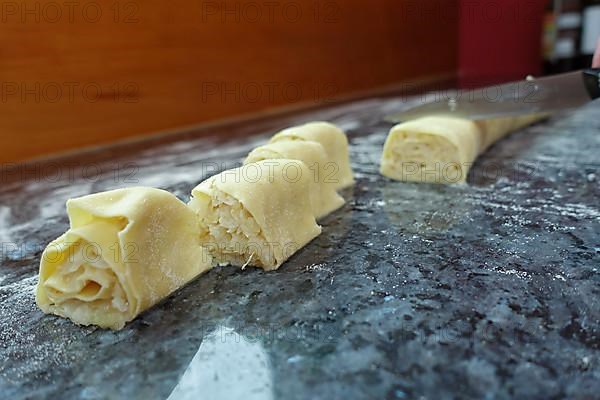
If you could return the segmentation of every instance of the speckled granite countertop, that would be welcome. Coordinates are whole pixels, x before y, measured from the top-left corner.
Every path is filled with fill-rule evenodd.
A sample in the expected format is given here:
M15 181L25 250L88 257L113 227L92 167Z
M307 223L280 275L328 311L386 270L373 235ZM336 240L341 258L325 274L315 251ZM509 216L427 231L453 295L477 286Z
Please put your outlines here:
M2 245L0 277L0 391L3 398L118 398L141 399L191 398L292 399L591 399L600 395L600 103L534 126L497 144L475 164L466 187L394 183L378 175L378 161L389 126L380 117L404 103L398 99L373 99L287 116L199 129L138 143L109 148L24 168L4 167L0 189L0 241ZM202 276L116 333L94 328L80 328L63 319L44 315L35 307L33 294L40 254L45 245L68 228L63 204L67 198L130 185L148 185L169 189L186 201L191 188L209 174L236 165L248 151L281 128L313 119L331 120L348 130L357 185L343 193L348 205L323 221L324 233L274 273L220 267ZM215 138L223 133L235 133L228 142Z

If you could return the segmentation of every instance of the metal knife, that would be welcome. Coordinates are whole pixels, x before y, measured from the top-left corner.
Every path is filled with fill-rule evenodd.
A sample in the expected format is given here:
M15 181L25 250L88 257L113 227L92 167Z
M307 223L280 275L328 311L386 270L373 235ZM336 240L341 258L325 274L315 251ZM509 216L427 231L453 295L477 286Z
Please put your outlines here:
M514 116L537 113L551 113L557 111L579 107L595 99L600 97L600 68L596 68L539 78L528 78L524 81L519 81L482 88L455 91L451 94L439 95L436 100L427 102L406 110L389 115L384 118L387 122L397 123L430 115L451 116L476 120Z

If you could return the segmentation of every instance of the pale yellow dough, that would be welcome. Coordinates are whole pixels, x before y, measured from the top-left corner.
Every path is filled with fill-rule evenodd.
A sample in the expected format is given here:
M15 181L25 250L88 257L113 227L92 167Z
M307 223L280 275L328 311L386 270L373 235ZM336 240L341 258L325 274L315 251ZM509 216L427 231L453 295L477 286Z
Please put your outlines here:
M278 142L284 140L297 140L312 141L320 143L323 147L327 155L327 162L325 168L325 178L329 181L333 181L335 189L342 189L352 185L354 182L353 173L350 165L348 139L343 131L333 124L326 122L312 122L299 126L288 128L278 133L271 138L271 143Z
M65 317L80 325L93 325L118 330L138 315L212 266L212 258L200 244L198 223L194 213L186 205L171 194L159 189L137 187L100 193L69 200L67 206L71 229L47 246L42 256L39 279L36 291L36 302L43 311Z
M380 168L381 174L395 180L449 184L466 182L469 170L477 158L494 143L511 132L545 118L545 115L532 115L523 117L494 119L476 122L464 119L432 116L410 121L397 125L391 129L384 146Z
M245 164L272 159L290 159L302 161L309 169L311 184L311 189L310 194L313 211L316 218L319 219L338 209L344 204L344 200L335 190L337 182L333 179L328 179L327 162L327 155L323 146L319 143L311 141L281 140L254 149L248 156L244 162Z
M256 162L213 176L193 189L189 207L195 211L200 223L201 231L200 238L213 257L215 263L222 265L229 264L237 266L254 266L269 270L275 270L294 253L321 233L321 229L316 222L310 199L311 181L311 172L303 162L297 160L277 159Z

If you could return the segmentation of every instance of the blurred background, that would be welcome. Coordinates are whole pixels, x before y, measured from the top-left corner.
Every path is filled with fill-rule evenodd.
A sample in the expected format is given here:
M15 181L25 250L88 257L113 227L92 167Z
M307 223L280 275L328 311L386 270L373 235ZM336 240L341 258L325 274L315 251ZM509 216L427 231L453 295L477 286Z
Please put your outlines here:
M499 0L400 0L182 1L135 0L13 1L1 2L0 29L0 163L8 164L163 132L211 121L306 107L322 107L333 102L396 93L409 87L414 92L443 88L480 86L542 74L556 73L589 66L600 29L600 0Z

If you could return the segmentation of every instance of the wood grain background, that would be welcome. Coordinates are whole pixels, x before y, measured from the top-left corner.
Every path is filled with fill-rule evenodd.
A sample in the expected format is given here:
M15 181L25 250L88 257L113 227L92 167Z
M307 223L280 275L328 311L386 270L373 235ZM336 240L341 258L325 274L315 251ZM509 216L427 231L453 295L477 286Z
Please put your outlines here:
M206 121L283 106L324 104L342 96L417 79L444 79L456 73L457 53L457 0L346 0L324 1L305 0L283 1L140 1L9 1L0 4L0 161L6 163L147 134Z

